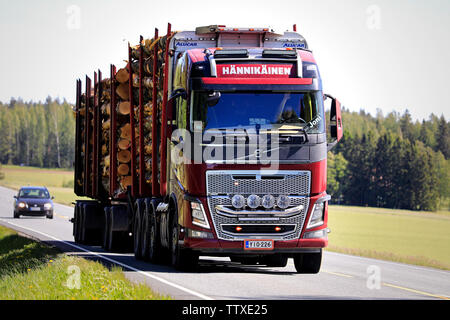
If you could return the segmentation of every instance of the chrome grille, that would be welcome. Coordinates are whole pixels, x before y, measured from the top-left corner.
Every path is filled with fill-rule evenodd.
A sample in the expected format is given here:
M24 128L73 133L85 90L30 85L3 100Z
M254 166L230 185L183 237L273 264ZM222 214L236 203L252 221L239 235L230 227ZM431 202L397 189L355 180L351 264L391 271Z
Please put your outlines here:
M259 238L264 237L264 234L258 234L237 236L223 231L222 225L238 224L241 225L251 224L256 225L270 224L283 225L296 225L295 230L291 233L280 235L271 234L270 237L277 240L291 240L299 238L302 230L309 207L310 175L310 171L278 171L273 174L257 172L244 171L209 171L207 174L207 182L208 204L216 232L219 238L223 240L240 241L243 239ZM290 196L291 203L291 207L303 205L303 209L296 215L284 218L277 216L278 220L268 220L263 218L275 217L270 215L248 219L250 216L246 216L246 220L239 220L239 217L229 217L218 214L215 209L216 205L231 206L231 197L236 194L241 194L245 196L252 194L256 194L260 196L271 194L276 197L282 194Z
M251 195L249 194L296 195L309 195L310 191L310 179L311 175L310 171L292 171L286 172L280 171L270 172L258 171L254 172L244 171L235 171L231 172L221 171L209 171L207 174L207 188L208 195L234 194Z

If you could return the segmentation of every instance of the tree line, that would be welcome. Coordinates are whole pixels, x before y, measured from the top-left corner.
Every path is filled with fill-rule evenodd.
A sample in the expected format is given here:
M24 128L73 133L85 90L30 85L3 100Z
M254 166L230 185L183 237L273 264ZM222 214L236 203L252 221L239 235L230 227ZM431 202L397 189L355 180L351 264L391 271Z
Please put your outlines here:
M333 202L342 204L416 210L425 210L434 211L438 209L448 209L448 201L450 197L450 124L443 116L439 117L433 114L428 119L421 122L412 120L410 113L406 111L403 115L393 112L384 117L380 110L376 116L371 116L363 111L353 112L343 109L344 138L333 151L329 153L328 164L328 191L333 197Z
M431 115L428 120L414 121L407 110L403 115L393 111L385 116L379 111L375 117L363 111L351 112L343 108L344 137L334 150L328 154L328 193L333 196L333 202L342 204L420 210L436 210L440 208L448 209L450 194L450 123L442 116ZM73 168L75 153L75 120L71 104L65 101L54 100L49 97L45 102L36 103L13 99L7 104L0 103L0 163L51 168Z
M49 97L42 103L25 102L20 99L13 99L7 104L0 103L0 163L7 164L21 165L50 168L72 168L74 160L75 130L75 122L71 105L65 101L54 100Z

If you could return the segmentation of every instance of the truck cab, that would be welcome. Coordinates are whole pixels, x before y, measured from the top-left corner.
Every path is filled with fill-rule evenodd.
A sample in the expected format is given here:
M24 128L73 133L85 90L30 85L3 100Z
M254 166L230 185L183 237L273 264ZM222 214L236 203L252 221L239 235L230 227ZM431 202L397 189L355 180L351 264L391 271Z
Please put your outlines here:
M326 192L327 153L342 136L342 122L339 103L335 98L324 94L318 66L304 38L296 32L275 33L268 28L228 28L224 26L208 26L174 34L170 42L170 53L167 119L166 157L162 157L161 167L166 167L167 182L161 181L168 200L168 219L162 218L161 231L168 233L166 246L172 244L173 263L180 265L195 261L199 255L229 256L235 262L281 266L286 265L287 258L293 257L298 272L317 273L320 268L322 249L327 246L327 224L329 196ZM329 137L328 141L324 106L325 99L331 100Z

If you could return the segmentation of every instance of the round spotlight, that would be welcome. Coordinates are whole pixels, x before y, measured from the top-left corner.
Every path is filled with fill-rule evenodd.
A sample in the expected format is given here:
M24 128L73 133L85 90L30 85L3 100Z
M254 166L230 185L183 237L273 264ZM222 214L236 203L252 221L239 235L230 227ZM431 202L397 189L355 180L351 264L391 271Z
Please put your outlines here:
M270 209L274 207L276 201L274 197L275 196L269 195L265 195L262 199L262 206L267 209Z
M280 195L277 200L277 206L282 209L285 209L289 207L290 203L290 198L288 196L284 195Z
M258 208L261 204L261 198L259 196L255 195L250 195L247 199L247 204L250 208L254 209Z
M234 208L238 209L242 209L245 205L245 198L241 195L234 195L232 199L232 204Z

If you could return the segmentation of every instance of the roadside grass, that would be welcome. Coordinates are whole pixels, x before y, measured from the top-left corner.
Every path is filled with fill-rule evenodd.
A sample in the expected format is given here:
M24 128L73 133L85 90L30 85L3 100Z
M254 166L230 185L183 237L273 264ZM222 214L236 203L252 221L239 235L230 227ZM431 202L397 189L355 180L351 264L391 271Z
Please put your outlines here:
M329 219L328 224L331 231L329 235L329 246L326 250L379 259L432 267L446 270L450 270L450 213L443 211L437 213L431 212L419 212L403 210L342 206L333 206L329 206Z
M85 199L74 195L73 186L74 175L73 171L62 169L46 169L30 167L25 167L9 165L2 165L2 171L4 174L4 179L0 180L0 185L6 187L16 190L23 186L43 186L47 187L51 195L55 197L55 202L71 206L74 201L78 199Z
M0 300L161 300L170 298L156 294L146 285L133 283L126 279L121 268L114 267L110 270L100 263L62 253L55 248L46 245L21 236L15 232L0 225ZM76 288L79 282L79 289Z

